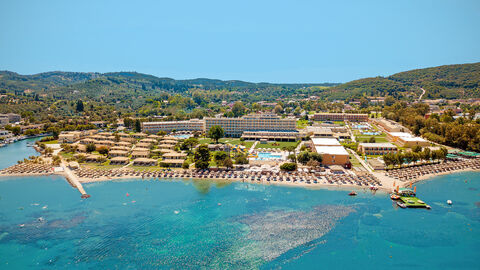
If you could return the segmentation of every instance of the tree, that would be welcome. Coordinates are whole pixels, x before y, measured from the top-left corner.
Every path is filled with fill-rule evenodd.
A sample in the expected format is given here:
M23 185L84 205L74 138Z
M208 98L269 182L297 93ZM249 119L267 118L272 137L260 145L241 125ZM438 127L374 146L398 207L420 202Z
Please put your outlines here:
M135 131L137 132L141 132L141 123L139 119L136 119L135 122Z
M293 153L291 154L289 154L287 158L289 160L295 163L297 162L297 156Z
M16 127L12 127L11 132L16 136L20 135L21 133L21 128L18 126L14 126Z
M182 165L182 168L185 169L189 169L190 165L190 162L187 160L185 160Z
M54 139L58 139L60 132L61 131L57 128L52 126L52 127L47 128L47 130L45 130L49 133L52 133Z
M218 166L224 166L224 163L227 158L229 158L226 152L222 151L219 151L214 154L214 159Z
M181 150L189 150L191 151L198 143L198 139L194 137L191 137L183 141L180 147Z
M194 157L195 167L199 169L206 169L209 167L210 157L210 152L207 145L205 144L201 144L196 150L194 154Z
M388 153L383 156L384 163L385 161L385 165L387 168L391 165L395 165L395 155L392 153Z
M244 164L248 164L249 162L246 154L238 153L237 155L236 153L235 160L235 164L244 165Z
M211 127L208 132L208 137L214 140L215 140L216 143L218 143L218 140L224 136L224 131L222 127L218 125L215 125Z
M368 142L371 143L375 143L376 141L375 136L372 136L370 137Z
M235 102L232 108L232 112L234 116L235 117L239 117L245 114L246 108L241 101L236 101L238 102Z
M307 164L307 163L310 159L310 153L306 151L299 153L297 157L298 162L299 162L304 165Z
M126 128L132 128L134 126L134 122L133 119L126 117L128 118L125 118L123 119L124 125Z
M318 154L320 153L313 152L311 153L310 154L310 159L313 160L317 161L317 162L321 163L323 159L322 155Z
M82 101L83 100L78 100L76 106L76 111L79 112L83 112L84 110L84 105Z
M431 153L430 148L427 147L423 149L422 155L422 159L425 161L429 161L431 157Z
M418 153L422 151L422 147L418 145L414 145L416 146L412 147L412 151L416 153Z
M385 106L391 106L395 103L395 99L391 96L386 96L384 100Z
M317 161L313 159L310 159L307 163L306 165L313 169L314 169L320 166L320 162Z
M364 97L363 96L360 100L360 108L367 108L369 103L369 101Z
M86 146L86 150L89 154L90 153L96 150L96 148L95 144L91 143L89 144L87 144Z
M99 146L97 150L100 154L104 155L108 155L109 151L109 149L108 148L104 146L100 146L100 148Z
M233 163L231 159L232 158L228 158L226 159L225 159L223 163L225 167L229 169L233 168Z
M277 104L274 108L274 112L277 114L281 114L283 111L283 107L279 104Z
M283 163L280 167L281 170L286 171L295 171L297 168L297 164L295 163L290 163L286 162L288 163Z

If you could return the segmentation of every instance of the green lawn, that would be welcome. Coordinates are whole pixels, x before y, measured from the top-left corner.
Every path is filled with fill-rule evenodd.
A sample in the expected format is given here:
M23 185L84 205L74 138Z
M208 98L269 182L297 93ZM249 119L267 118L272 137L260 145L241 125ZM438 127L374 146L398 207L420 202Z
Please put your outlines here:
M234 145L244 145L247 149L251 147L253 145L254 141L243 141L243 143L240 139L234 138L223 138L219 140L222 143L228 143Z
M243 145L247 148L249 148L253 145L254 141L243 141L243 142L238 138L221 138L219 141L219 143L228 143L234 145ZM214 143L214 141L212 139L208 138L201 138L203 139L199 139L199 144L207 144Z
M45 144L58 144L58 140L53 140L51 141L42 142Z
M265 144L258 143L255 148L257 149L268 148L281 148L291 146L295 146L295 147L300 143L298 142L275 142L276 145L273 145L273 142L267 142L269 143Z
M349 159L352 164L353 167L362 167L361 163L358 160L353 154L349 153Z
M371 135L363 135L357 130L353 130L353 133L355 137L358 142L363 142L364 140L368 140L373 136ZM375 136L375 142L378 143L384 143L388 142L387 138L385 133L381 133L380 135L373 135L374 138Z
M378 135L373 137L375 137L375 142L378 143L387 143L388 141L385 135ZM363 142L365 140L369 141L368 140L373 136L367 135L360 135L355 137L358 142Z
M208 144L214 141L209 138L201 138L197 141L199 141L199 144Z

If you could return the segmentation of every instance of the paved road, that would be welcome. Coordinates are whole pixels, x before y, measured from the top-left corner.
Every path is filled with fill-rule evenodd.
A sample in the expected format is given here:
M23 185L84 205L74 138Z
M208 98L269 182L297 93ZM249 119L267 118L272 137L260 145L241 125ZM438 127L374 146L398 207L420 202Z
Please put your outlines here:
M417 102L421 102L420 101L425 93L426 92L423 88L419 88L423 91L422 93L419 97L417 101Z
M368 172L372 173L373 171L371 167L354 151L350 149L347 149L349 152L353 154L362 165L365 169L367 169Z

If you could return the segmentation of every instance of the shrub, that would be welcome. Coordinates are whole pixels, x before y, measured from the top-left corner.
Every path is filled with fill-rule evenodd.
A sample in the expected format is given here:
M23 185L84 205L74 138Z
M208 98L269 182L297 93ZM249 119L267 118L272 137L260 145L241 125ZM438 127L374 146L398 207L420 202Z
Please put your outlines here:
M295 163L283 163L280 167L281 170L288 171L295 171L297 168L297 164Z

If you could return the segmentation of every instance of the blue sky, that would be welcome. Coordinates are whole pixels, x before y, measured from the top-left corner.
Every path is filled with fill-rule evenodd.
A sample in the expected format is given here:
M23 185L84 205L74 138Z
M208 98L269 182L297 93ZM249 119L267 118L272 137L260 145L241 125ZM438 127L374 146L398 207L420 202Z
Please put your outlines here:
M480 62L480 1L453 0L337 1L248 1L207 1L139 1L98 1L0 0L0 69L29 74L55 70L108 72L113 71L134 71L178 79L203 77L221 79L236 79L257 82L344 82L365 77L384 76L406 70L448 64Z

